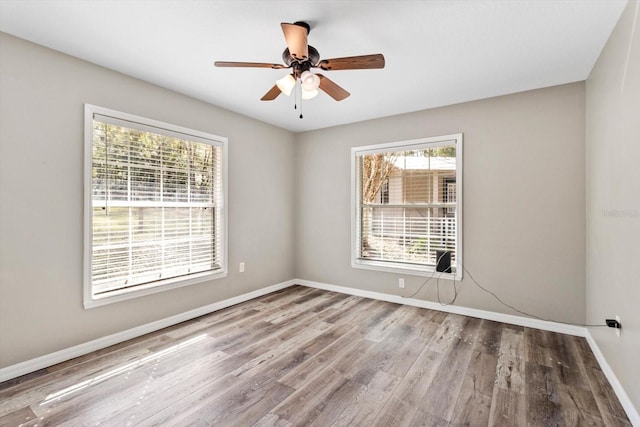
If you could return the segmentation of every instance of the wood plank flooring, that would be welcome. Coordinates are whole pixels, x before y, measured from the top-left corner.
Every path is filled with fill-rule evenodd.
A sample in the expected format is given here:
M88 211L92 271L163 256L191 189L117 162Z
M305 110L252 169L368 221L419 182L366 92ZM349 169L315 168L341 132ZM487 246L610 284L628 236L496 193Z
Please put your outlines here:
M444 426L627 426L631 425L584 339L575 337L462 316L296 286L122 343L0 384L0 426L76 426L87 425L132 426Z

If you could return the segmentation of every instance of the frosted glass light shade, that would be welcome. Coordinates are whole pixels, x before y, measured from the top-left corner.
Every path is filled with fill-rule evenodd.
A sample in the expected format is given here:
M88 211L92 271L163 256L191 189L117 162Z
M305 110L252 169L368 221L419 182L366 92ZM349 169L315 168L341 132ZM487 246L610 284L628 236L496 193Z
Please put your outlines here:
M301 98L304 100L308 100L313 98L317 96L318 94L318 90L316 89L310 90L310 91L303 88L301 94Z
M304 71L300 77L301 81L301 85L303 89L310 92L315 90L319 87L320 81L319 76L308 71Z
M294 77L290 74L289 74L276 81L276 84L278 88L279 88L281 92L288 96L290 95L292 90L295 86L296 81Z

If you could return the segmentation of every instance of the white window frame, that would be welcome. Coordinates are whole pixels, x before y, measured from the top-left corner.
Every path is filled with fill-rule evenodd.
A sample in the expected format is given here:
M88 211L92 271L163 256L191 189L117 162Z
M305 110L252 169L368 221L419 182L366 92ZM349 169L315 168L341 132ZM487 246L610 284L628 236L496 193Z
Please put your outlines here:
M83 292L83 301L85 309L91 308L152 294L207 281L226 277L228 269L227 263L228 255L228 178L228 161L227 138L159 121L85 103L84 108L84 257ZM193 140L215 144L222 147L222 218L219 230L222 234L222 263L221 268L216 270L192 274L185 277L170 278L140 285L131 288L114 291L102 296L94 296L92 281L92 217L93 213L92 200L93 140L93 126L94 114L105 116L118 120L122 120L136 124L138 128L142 129L146 127L155 132L159 130L168 135L184 138L190 136Z
M463 271L463 221L462 198L463 184L463 133L448 135L364 146L351 147L351 264L353 268L358 268L372 270L421 276L432 276L444 279L461 280ZM359 257L360 252L361 216L360 210L361 188L361 176L358 156L385 152L423 149L451 145L453 142L456 146L456 258L455 273L437 272L434 266L425 266L394 261L384 261L363 259Z

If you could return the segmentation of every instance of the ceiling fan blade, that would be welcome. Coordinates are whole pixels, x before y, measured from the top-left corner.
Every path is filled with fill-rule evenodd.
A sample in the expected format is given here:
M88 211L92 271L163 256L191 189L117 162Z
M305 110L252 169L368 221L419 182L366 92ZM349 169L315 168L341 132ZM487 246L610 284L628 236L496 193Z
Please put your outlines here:
M320 80L319 88L337 101L340 101L350 96L350 93L338 85L334 82L323 75L318 73L315 74L319 76Z
M385 64L385 60L383 54L373 54L371 55L367 55L337 58L321 60L315 67L320 68L327 71L332 70L368 69L384 68Z
M277 85L275 85L260 99L263 101L269 101L273 100L278 97L281 92Z
M279 69L290 68L285 65L281 64L264 63L244 62L235 62L221 61L217 61L213 64L217 67L237 67L260 68L266 68Z
M297 59L304 59L309 57L307 38L308 29L300 25L285 23L281 23L281 25L289 51L292 56Z

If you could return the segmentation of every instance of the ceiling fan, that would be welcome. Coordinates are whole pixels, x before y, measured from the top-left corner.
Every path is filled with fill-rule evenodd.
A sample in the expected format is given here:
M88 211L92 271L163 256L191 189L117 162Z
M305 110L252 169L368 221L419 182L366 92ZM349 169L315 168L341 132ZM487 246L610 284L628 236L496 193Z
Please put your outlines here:
M299 78L302 90L301 99L310 99L318 95L318 89L322 90L334 99L340 101L348 97L350 93L320 73L312 73L311 68L318 68L325 71L340 70L385 68L385 60L383 54L377 54L326 59L321 60L319 52L307 43L307 37L310 31L310 26L305 22L298 21L293 23L281 23L287 47L281 56L285 64L217 61L213 64L217 67L246 67L280 69L291 69L291 73L278 80L274 86L260 99L264 101L274 100L281 92L288 96Z

